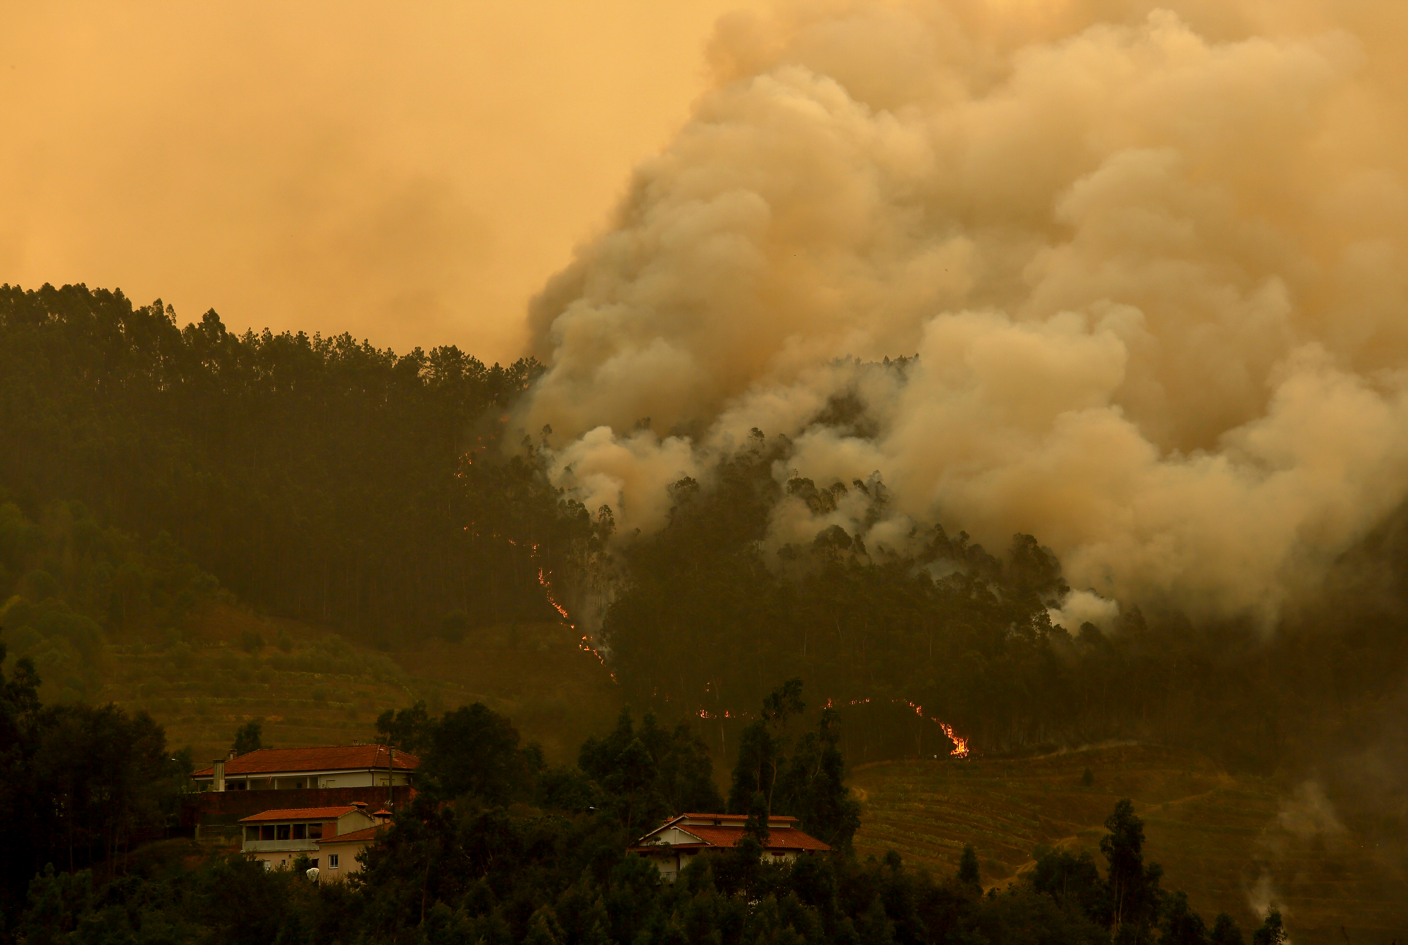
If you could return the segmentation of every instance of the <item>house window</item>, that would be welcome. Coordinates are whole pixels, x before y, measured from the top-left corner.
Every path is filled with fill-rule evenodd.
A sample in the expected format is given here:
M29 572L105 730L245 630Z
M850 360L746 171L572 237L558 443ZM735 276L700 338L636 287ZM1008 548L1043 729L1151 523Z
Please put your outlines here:
M278 824L276 827L276 840L285 841L291 838L291 824Z
M339 854L329 854L328 860L329 862L329 867L334 869L339 868Z
M311 858L310 862L312 868L319 868L319 858Z
M260 828L260 840L265 841L273 841L275 838L275 829L274 825L262 825Z
M308 825L302 823L292 824L292 839L299 840L303 840L307 838L307 829Z
M272 860L264 860L263 862L265 871L271 871L273 867Z
M260 838L260 827L256 826L250 826L246 828L245 836L246 841L258 841Z
M307 825L307 839L320 839L323 835L323 823L313 823Z

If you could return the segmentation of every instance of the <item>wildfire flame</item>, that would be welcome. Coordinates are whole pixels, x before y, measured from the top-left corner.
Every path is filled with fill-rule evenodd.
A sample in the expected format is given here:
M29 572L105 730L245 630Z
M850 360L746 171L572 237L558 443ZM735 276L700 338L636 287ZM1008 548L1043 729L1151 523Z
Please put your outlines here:
M961 759L969 757L970 751L967 738L958 736L949 724L939 719L925 716L923 706L907 700L891 699L892 704L905 703L920 717L937 724L955 746L949 756ZM559 614L570 629L576 629L567 610L553 595L549 572L540 566L536 577L544 590L547 601ZM753 718L749 713L736 713L729 710L717 714L702 708L695 711L700 719L742 719ZM602 666L606 666L605 655L592 645L592 638L588 635L583 635L578 644L578 648L595 656ZM849 700L846 705L850 706L869 704L872 700L868 697ZM827 698L825 708L835 707L835 700ZM535 543L531 547L531 554L536 556L539 546ZM615 674L608 670L613 683L617 681ZM511 539L505 539L511 544L517 544ZM706 685L706 691L712 687L711 683Z
M955 747L950 753L951 756L959 758L967 758L970 753L968 745L968 739L957 736L949 724L942 722L938 722L945 734L953 743Z
M568 611L552 595L550 582L546 578L544 569L538 568L538 580L545 590L547 599L550 604L560 615L565 621L569 621L569 626L576 629L570 622Z
M571 619L568 610L553 594L550 572L539 566L537 573L537 579L545 594L546 600L572 631L577 629ZM592 645L592 638L588 635L582 635L577 648L594 656L604 668L607 664L604 654ZM496 533L490 536L495 539L503 538L510 546L518 547L518 541ZM531 558L538 558L539 543L533 543L529 546ZM463 527L463 531L470 532L475 523L471 522ZM618 682L614 672L607 670L613 682ZM472 463L473 459L472 455L466 453L466 458ZM499 422L504 423L507 418L501 418ZM474 537L479 537L478 533L474 532Z
M890 703L897 707L900 702L911 708L919 718L926 718L943 730L943 734L948 735L949 741L953 743L953 751L949 751L950 758L966 758L971 754L966 738L961 737L953 732L953 725L949 725L946 721L924 714L924 707L905 699L891 699ZM845 706L869 706L870 700L868 696L867 699L851 699ZM717 714L702 708L697 713L699 718L718 718ZM751 718L747 713L729 713L725 711L724 718ZM836 708L836 699L826 699L826 708Z

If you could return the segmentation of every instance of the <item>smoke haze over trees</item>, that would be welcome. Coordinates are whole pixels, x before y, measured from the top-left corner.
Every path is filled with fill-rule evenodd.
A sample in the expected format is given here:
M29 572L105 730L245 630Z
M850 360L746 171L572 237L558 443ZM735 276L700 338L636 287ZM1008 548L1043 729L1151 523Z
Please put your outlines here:
M822 512L780 503L763 540L774 550L835 524L874 547L915 554L913 526L941 522L997 549L1015 533L1033 534L1058 553L1072 587L1122 601L1173 606L1202 620L1255 619L1269 632L1280 614L1313 598L1335 560L1380 526L1408 496L1408 398L1402 261L1408 250L1408 178L1402 49L1408 26L1401 8L1374 2L1217 3L1125 1L1031 5L914 1L807 5L723 20L708 51L716 83L661 155L640 165L611 224L548 284L533 306L534 354L548 366L517 413L525 429L553 426L552 476L591 508L610 504L623 533L665 525L664 489L685 474L701 482L756 429L791 440L773 475L830 484L881 475L892 500L879 518L855 492ZM881 357L918 354L904 371L876 370Z

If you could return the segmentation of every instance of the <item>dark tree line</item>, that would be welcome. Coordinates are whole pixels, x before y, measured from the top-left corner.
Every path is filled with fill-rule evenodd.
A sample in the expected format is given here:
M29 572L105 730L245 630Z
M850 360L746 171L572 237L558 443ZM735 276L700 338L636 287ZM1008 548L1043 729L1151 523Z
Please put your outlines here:
M191 768L189 754L168 755L164 730L143 712L132 716L113 706L96 707L83 703L44 706L39 699L39 677L31 661L19 659L6 677L4 642L0 642L0 807L0 821L4 826L4 851L0 858L0 931L22 910L30 880L47 865L69 872L98 862L120 870L122 857L135 843L161 836L181 785Z
M315 620L388 644L440 629L448 614L469 624L549 617L535 568L558 555L586 519L560 505L537 471L531 452L506 461L498 448L508 407L539 372L533 360L489 366L451 346L399 355L343 336L228 332L214 311L181 328L169 305L135 306L119 292L45 286L35 292L0 286L0 465L0 482L26 510L61 501L81 501L109 522L149 539L163 532L240 597L271 612Z

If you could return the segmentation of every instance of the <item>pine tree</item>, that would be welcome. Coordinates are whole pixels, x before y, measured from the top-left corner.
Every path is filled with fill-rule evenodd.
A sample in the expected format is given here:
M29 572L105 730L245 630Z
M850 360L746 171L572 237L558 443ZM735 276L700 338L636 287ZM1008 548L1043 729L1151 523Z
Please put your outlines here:
M1108 863L1108 880L1112 899L1114 930L1118 940L1125 927L1137 939L1141 930L1154 920L1159 900L1159 884L1163 870L1156 864L1144 865L1142 851L1144 837L1142 820L1135 815L1131 799L1121 799L1105 823L1108 833L1101 841L1100 848Z
M1186 894L1180 890L1169 898L1165 906L1160 945L1207 945L1208 941L1207 929L1202 918L1189 907Z
M957 877L961 885L981 891L980 865L976 851L972 844L966 844L961 857Z
M1216 918L1213 928L1208 939L1209 945L1246 945L1242 932L1230 915L1221 912Z
M1253 945L1284 945L1289 940L1279 910L1272 909L1268 913L1262 925L1254 931L1252 938Z
M242 755L263 748L262 741L262 719L255 719L246 723L237 730L233 744L233 749L236 755Z

